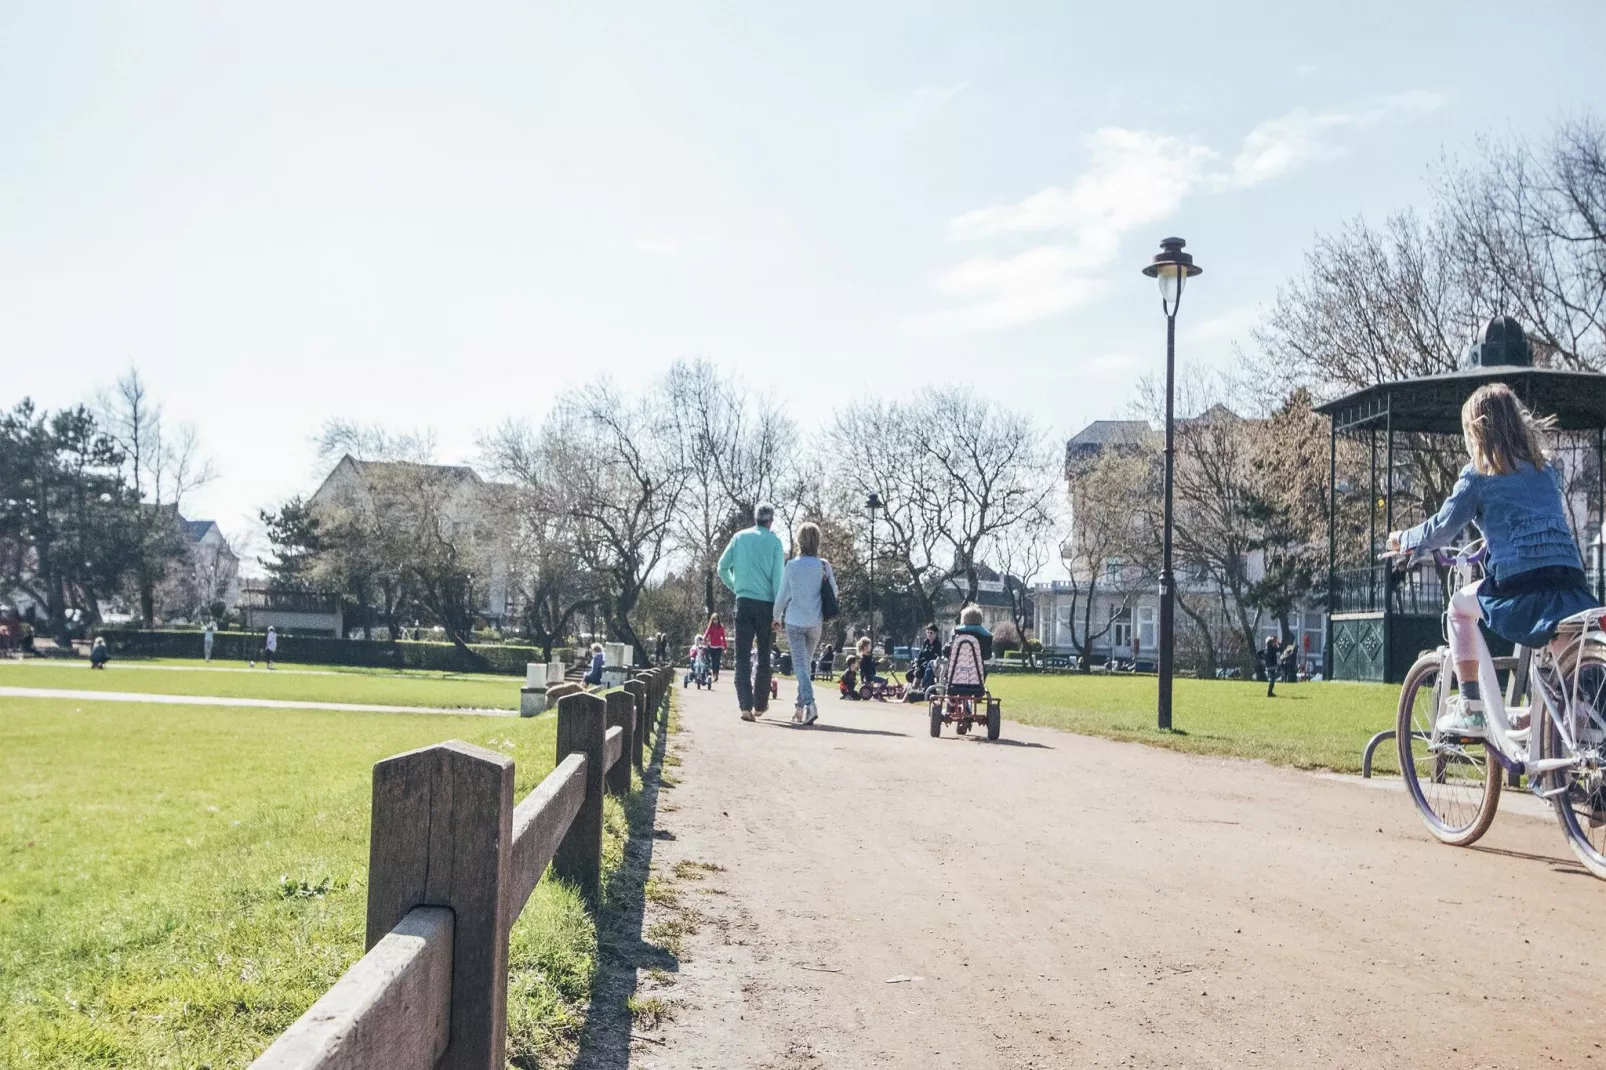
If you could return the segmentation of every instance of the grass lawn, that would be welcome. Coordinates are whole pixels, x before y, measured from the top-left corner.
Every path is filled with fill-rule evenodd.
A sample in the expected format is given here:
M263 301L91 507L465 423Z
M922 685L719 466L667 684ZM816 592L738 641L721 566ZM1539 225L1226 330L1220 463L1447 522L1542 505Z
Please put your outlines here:
M454 737L514 755L520 798L551 769L554 759L554 718L514 719L7 700L0 707L0 1067L244 1067L362 954L371 765L381 757ZM524 1065L571 1042L578 1032L595 965L594 924L568 889L546 882L537 890L513 934L509 1054ZM214 673L94 673L120 685L163 680L212 687ZM624 814L609 800L610 857L617 863ZM50 671L24 668L6 675L44 683ZM90 673L63 671L80 687ZM330 678L302 677L315 690Z
M1263 683L1183 679L1175 680L1173 702L1174 733L1161 733L1155 728L1157 683L1154 677L1011 674L999 673L989 677L989 688L1002 698L1005 719L1190 752L1256 758L1300 768L1320 768L1359 773L1363 747L1375 732L1394 727L1399 685L1335 682L1278 684L1276 698L1267 699ZM1376 771L1394 771L1397 767L1393 747L1386 744L1377 751Z
M141 660L113 664L105 671L91 671L85 662L38 661L27 663L0 660L0 686L97 690L235 698L239 697L451 708L518 709L522 677L373 670L342 671L285 665L271 672L262 667L246 672L243 665L205 667L205 662Z

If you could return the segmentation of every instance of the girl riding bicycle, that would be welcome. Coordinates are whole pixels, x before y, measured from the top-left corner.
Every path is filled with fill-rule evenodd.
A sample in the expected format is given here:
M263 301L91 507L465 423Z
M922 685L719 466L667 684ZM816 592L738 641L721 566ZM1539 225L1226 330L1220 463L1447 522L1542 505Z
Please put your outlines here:
M1533 648L1551 641L1564 618L1599 605L1588 588L1582 562L1565 514L1561 471L1546 457L1541 438L1552 422L1535 418L1504 383L1483 385L1468 398L1462 409L1463 436L1471 459L1438 512L1418 526L1389 534L1389 549L1408 552L1446 547L1469 522L1475 521L1483 533L1488 551L1487 576L1455 593L1449 602L1448 641L1460 688L1437 726L1441 732L1464 736L1483 736L1485 725L1478 680L1478 623L1483 620L1494 633L1513 643Z

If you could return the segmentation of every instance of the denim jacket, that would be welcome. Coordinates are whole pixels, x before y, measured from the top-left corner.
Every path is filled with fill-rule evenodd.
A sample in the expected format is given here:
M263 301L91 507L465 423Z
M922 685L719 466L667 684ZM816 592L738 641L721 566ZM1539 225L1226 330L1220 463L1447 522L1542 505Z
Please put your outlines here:
M1400 534L1400 547L1405 550L1442 548L1450 543L1468 523L1475 520L1485 537L1490 557L1490 571L1499 581L1536 568L1560 566L1582 569L1582 560L1567 521L1563 503L1561 472L1552 464L1541 470L1525 463L1508 475L1484 475L1469 464L1462 470L1451 494L1434 516Z

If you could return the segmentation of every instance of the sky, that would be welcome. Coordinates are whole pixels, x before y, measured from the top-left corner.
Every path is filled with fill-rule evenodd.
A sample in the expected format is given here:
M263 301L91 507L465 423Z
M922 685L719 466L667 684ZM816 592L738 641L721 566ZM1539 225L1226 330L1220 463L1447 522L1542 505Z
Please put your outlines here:
M330 417L435 432L441 461L472 460L477 435L510 417L538 421L562 392L605 376L626 389L647 388L678 357L705 357L786 403L805 429L856 397L952 383L1031 414L1057 438L1128 409L1140 378L1163 369L1164 322L1155 285L1139 274L1164 236L1181 235L1205 272L1188 286L1177 322L1180 366L1231 367L1256 320L1320 232L1428 201L1438 160L1474 154L1480 133L1541 137L1556 120L1606 106L1599 77L1571 43L1606 37L1606 6L1597 0L1200 4L835 2L805 4L376 2L241 4L5 0L0 26L0 404L72 405L136 366L172 421L193 423L218 475L185 506L258 551L256 511L315 488L323 472L312 439Z

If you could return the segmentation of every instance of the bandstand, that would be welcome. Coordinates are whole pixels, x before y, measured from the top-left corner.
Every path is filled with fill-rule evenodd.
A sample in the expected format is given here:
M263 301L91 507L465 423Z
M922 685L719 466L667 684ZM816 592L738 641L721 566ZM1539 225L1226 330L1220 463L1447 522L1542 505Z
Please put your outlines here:
M1329 679L1400 682L1420 652L1440 644L1445 575L1426 568L1402 572L1379 560L1391 531L1410 527L1435 512L1467 459L1459 422L1462 404L1479 385L1505 382L1535 414L1557 419L1551 453L1566 475L1568 514L1596 594L1606 600L1602 570L1603 463L1606 459L1606 374L1533 367L1531 347L1516 320L1497 316L1468 348L1460 370L1372 386L1318 407L1330 420L1329 596L1325 670Z

